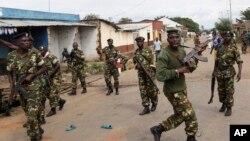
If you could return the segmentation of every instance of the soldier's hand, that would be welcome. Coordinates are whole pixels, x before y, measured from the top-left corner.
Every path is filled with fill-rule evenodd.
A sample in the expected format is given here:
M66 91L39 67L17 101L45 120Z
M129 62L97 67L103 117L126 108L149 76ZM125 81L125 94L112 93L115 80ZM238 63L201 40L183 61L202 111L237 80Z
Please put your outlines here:
M241 74L239 72L237 75L236 82L239 82L241 78Z
M190 71L189 67L187 66L183 66L185 67L182 67L178 69L177 69L179 73L189 73Z

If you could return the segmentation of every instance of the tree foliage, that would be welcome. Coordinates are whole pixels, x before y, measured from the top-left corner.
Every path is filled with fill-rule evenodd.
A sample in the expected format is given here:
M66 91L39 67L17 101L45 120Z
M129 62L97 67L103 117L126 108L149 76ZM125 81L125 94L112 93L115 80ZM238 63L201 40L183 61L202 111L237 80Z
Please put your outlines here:
M91 13L87 15L82 19L85 20L93 20L100 19L100 16L96 14Z
M248 7L245 11L241 11L241 19L244 20L250 20L250 7Z
M131 23L132 21L133 20L127 17L124 17L120 19L119 22L120 23Z
M157 16L153 19L155 20L158 20L167 16L163 15L159 15L161 16Z
M229 31L227 30L231 31L232 29L231 23L229 19L227 18L220 18L218 22L215 23L215 28L220 32L225 31Z
M169 18L172 20L188 28L189 31L194 32L199 32L199 24L193 21L192 19L188 18L174 17L173 18Z

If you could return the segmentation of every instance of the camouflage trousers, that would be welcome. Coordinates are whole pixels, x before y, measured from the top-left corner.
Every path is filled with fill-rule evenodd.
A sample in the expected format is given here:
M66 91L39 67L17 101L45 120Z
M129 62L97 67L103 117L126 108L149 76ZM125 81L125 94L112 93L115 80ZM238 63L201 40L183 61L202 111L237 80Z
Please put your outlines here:
M187 98L187 93L185 89L184 91L182 91L174 93L165 93L165 95L168 99L172 106L173 106L174 114L169 117L164 121L162 123L166 131L173 129L177 127L182 123L185 122L186 127L185 129L187 136L192 136L196 134L198 130L198 125L196 115L191 103L189 101Z
M56 108L58 106L59 102L60 98L61 99L59 94L60 90L61 80L59 79L54 78L53 80L52 78L50 89L50 93L49 91L48 97L51 108Z
M156 88L155 87L150 80L145 78L145 76L143 76L139 75L139 88L142 101L142 105L145 107L151 106L150 105L150 101L153 104L157 105L158 101L158 97Z
M104 76L107 88L108 87L112 87L111 79L112 75L114 79L114 87L117 88L119 87L119 81L118 77L119 79L119 75L118 68L116 67L110 67L106 66L104 69Z
M218 78L217 76L218 88L219 100L220 102L225 104L228 107L232 107L234 103L234 97L233 99L234 91L234 76L227 78Z
M25 108L27 112L26 114L27 118L27 133L29 137L33 138L41 136L40 131L39 129L41 128L40 125L40 118L41 112L40 110L42 106L40 99L40 93L39 89L34 89L36 90L28 91L29 96L26 102L26 108Z
M242 47L242 54L246 54L247 46L247 44L243 44Z
M77 83L78 77L81 83L81 86L84 88L86 88L85 73L84 69L82 68L83 69L79 69L72 71L72 88L76 89L77 87Z

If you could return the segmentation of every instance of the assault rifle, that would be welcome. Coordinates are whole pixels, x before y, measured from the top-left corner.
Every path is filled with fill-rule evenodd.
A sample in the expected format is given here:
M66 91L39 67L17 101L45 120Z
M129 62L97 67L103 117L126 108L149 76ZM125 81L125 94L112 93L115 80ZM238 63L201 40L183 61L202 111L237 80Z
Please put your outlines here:
M209 62L208 61L207 57L202 57L202 56L198 54L200 50L198 49L200 48L193 48L193 50L186 55L183 59L182 61L183 63L191 68L192 68L192 63L193 59L197 59L197 60L205 62ZM207 40L206 42L202 43L205 47L211 40ZM182 47L190 48L192 47L183 46Z
M136 56L135 58L134 56L134 60L138 63L136 64L139 64L140 67L146 75L148 77L146 78L150 78L149 79L155 87L157 91L157 93L160 93L160 91L154 81L151 77L149 73L148 72L141 63Z
M11 98L12 98L14 93L19 93L20 97L20 98L22 101L26 101L28 99L28 95L27 92L23 86L22 87L24 80L25 82L25 77L26 79L27 75L22 75L24 76L20 76L20 77L17 81L15 86L12 88L11 93Z

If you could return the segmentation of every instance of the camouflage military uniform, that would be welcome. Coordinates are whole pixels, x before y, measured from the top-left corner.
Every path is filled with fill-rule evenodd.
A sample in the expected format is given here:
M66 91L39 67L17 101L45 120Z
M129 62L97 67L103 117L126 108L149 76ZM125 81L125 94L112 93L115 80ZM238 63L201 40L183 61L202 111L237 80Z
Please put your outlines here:
M147 76L142 69L138 67L138 73L139 85L140 93L142 101L142 105L145 107L149 107L151 101L152 105L157 105L158 101L158 97L157 92L158 94L156 87L155 87ZM137 63L135 59L137 58L137 60L141 62L141 63L147 71L149 73L150 73L152 79L154 80L155 78L155 73L151 65L153 65L153 57L152 50L147 47L144 47L140 52L138 48L136 51L135 51L133 60L134 64L138 64Z
M234 77L236 73L235 70L233 66L235 62L238 64L243 62L240 57L240 54L238 50L237 51L237 46L233 43L232 43L227 47L222 43L219 47L218 49L216 58L218 62L217 68L215 71L215 75L217 79L218 83L218 87L219 99L220 102L225 104L227 108L228 107L232 107L234 102L233 96L234 92Z
M114 86L117 90L119 86L119 78L118 80L119 74L118 69L116 63L116 62L118 58L119 50L113 46L112 47L108 47L108 46L102 49L102 53L105 55L105 59L104 74L105 80L107 87L112 89L111 76L115 77L114 78Z
M58 106L60 98L59 91L60 91L60 87L62 78L62 75L59 68L59 71L58 71L53 75L52 80L49 81L50 91L46 94L48 94L48 98L50 103L51 108L56 108ZM56 56L55 56L51 54L50 55L48 51L47 53L44 57L45 66L47 67L48 72L48 76L50 76L53 70L53 66L59 61Z
M245 32L241 37L242 43L242 54L246 54L247 46L248 40L248 36Z
M170 47L166 47L168 48L163 49L160 54L158 58L156 69L156 76L159 81L164 82L164 86L163 89L165 96L166 96L173 107L174 111L174 114L169 117L164 121L161 124L164 128L165 131L176 128L177 127L183 122L185 122L186 126L185 130L188 137L189 136L193 136L197 133L198 127L198 125L196 115L191 103L190 102L187 97L186 87L185 76L184 74L178 74L175 70L184 66L184 65L181 61L185 56L186 55L185 51L182 47L178 47L178 54L175 55L171 50ZM194 69L196 68L191 68Z
M195 35L197 36L194 36L194 41L195 47L198 47L200 45L200 41L199 36Z
M75 89L77 88L77 81L78 77L81 83L81 86L86 90L85 74L85 70L84 69L85 65L84 60L78 59L80 58L84 58L84 55L82 51L78 49L76 50L72 49L72 50L71 54L72 58L71 60L73 64L72 67L73 67L72 70L72 88ZM73 56L72 54L73 52Z
M27 92L28 96L27 100L25 100L25 108L24 108L26 112L28 126L27 127L27 131L28 135L32 138L40 137L41 135L40 129L41 129L39 121L39 109L41 108L40 93L41 87L40 83L40 79L37 75L37 77L33 78L30 83L27 83L23 84L24 87ZM43 65L44 62L42 58L39 54L35 52L31 49L29 49L27 54L21 54L16 50L15 50L9 53L7 57L7 70L15 73L15 77L17 81L21 76L26 75L28 74L26 73L34 73L38 71L38 67L42 65Z

